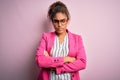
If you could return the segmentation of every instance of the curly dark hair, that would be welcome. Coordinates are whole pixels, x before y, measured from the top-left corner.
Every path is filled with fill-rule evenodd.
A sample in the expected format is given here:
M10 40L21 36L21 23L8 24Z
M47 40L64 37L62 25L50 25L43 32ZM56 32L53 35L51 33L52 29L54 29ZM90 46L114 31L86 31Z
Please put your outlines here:
M67 16L67 20L71 19L70 18L70 15L68 10L66 6L63 2L59 1L55 2L51 5L50 6L48 12L48 16L50 20L54 20L53 19L56 14L56 13L60 12L65 14Z

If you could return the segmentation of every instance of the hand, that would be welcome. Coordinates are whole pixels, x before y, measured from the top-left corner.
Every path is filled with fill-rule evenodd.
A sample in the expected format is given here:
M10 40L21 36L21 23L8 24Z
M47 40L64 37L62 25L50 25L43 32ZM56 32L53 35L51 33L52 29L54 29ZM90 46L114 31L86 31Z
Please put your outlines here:
M65 58L64 56L64 63L71 62L75 61L77 59L73 57L66 56Z
M50 56L49 55L47 51L44 51L44 55L46 56Z

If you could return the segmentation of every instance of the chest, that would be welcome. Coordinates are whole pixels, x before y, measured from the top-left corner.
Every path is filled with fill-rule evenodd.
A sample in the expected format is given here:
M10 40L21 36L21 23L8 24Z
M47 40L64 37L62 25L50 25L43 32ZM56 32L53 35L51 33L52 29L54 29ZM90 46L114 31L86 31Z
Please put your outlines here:
M66 35L61 44L61 42L60 42L58 37L56 35L54 42L54 43L50 52L50 56L57 57L63 57L67 56L69 51L68 42L68 36Z
M66 42L59 43L58 39L57 41L55 37L51 39L51 38L48 38L46 42L47 42L46 48L49 53L50 56L53 50L53 48L58 48L58 50L56 52L60 50L62 51L62 50L65 50L68 56L75 57L77 56L77 53L78 53L78 46L79 45L76 39L73 38L73 39L69 39L69 37L66 39ZM63 45L63 43L66 43ZM56 43L55 42L56 41ZM58 43L56 44L56 43ZM65 45L66 44L66 45Z

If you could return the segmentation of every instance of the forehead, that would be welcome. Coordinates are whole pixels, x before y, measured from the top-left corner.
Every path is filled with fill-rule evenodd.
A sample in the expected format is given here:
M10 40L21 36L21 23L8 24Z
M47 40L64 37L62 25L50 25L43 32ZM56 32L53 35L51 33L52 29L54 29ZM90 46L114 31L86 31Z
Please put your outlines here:
M66 14L59 12L58 14L57 12L53 19L59 19L57 20L66 19L67 18Z

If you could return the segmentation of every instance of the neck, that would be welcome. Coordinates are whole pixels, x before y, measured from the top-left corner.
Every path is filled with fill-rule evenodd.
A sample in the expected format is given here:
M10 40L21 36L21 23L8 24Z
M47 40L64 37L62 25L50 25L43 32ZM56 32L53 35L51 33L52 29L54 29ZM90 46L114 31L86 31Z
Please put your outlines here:
M59 38L64 37L65 36L67 32L66 31L60 34L56 33Z

